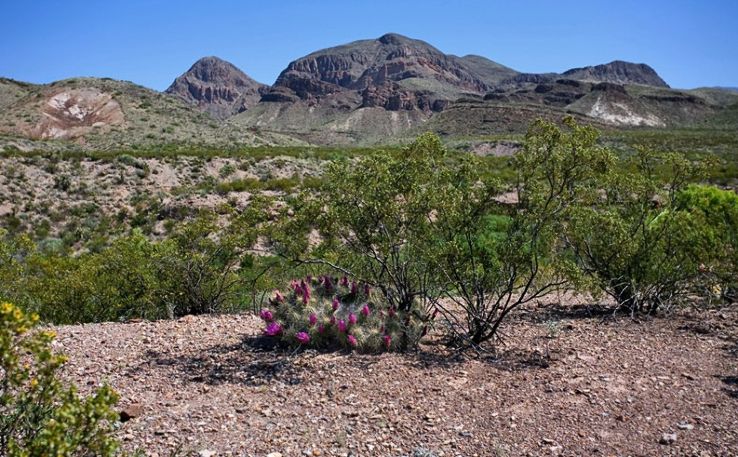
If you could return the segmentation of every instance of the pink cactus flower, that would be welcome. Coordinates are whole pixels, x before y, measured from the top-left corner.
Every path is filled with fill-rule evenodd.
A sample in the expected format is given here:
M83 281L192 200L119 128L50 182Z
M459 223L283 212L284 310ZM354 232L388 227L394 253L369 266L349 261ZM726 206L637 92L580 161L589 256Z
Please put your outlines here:
M348 344L352 347L356 347L358 343L357 339L352 335L348 335L347 340L348 340Z
M260 312L260 318L266 322L270 322L274 320L274 317L272 311L268 309L262 309Z
M283 303L284 301L284 297L280 292L279 290L275 290L275 295L274 300L277 302Z
M340 306L340 302L338 298L339 297L334 297L332 303L332 308L335 312Z
M335 316L331 316L330 321L329 319L329 323L332 325L335 325L336 324L336 320Z
M382 337L386 349L389 349L391 345L392 339L390 335L384 335L383 338Z
M358 291L358 284L354 281L352 281L351 284L351 294L356 294Z
M264 330L264 334L268 336L277 336L281 334L282 332L282 325L276 322L269 322Z
M344 276L340 279L340 283L339 284L344 287L348 287L349 283L348 278L345 276Z
M340 320L338 320L337 325L338 331L344 333L346 332L348 327L347 326L346 322L342 319Z
M312 278L313 279L311 275L307 275L306 277L306 281L309 283L312 282Z
M322 333L321 334L325 331L325 326L323 324L319 324L317 328L318 333Z
M358 320L356 315L353 313L349 313L348 320L348 321L350 325L354 325L356 324Z
M317 316L315 313L311 313L309 316L309 324L311 327L315 325L317 322Z
M362 306L360 313L363 315L361 316L368 317L371 313L371 311L369 307L368 303L367 303Z
M310 336L307 332L303 331L296 333L295 337L297 341L301 344L305 345L309 343L310 341Z

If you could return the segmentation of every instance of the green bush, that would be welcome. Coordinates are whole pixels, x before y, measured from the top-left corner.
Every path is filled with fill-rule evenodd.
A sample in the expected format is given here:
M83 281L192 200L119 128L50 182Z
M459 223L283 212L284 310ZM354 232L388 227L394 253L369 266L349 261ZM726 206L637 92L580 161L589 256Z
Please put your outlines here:
M369 284L360 284L345 277L339 278L325 275L317 278L311 277L292 281L286 296L277 291L270 301L268 307L261 310L260 315L265 322L264 335L276 338L285 345L295 347L310 347L322 349L343 349L373 352L396 350L404 350L420 338L424 329L422 322L415 318L414 310L407 312L398 311L384 302L381 294L373 293Z
M117 394L107 386L100 388L89 397L81 398L74 387L65 387L57 377L57 371L66 361L66 357L52 353L51 346L54 336L53 332L34 329L38 316L27 316L18 308L8 303L1 303L0 311L0 455L24 457L39 456L62 456L85 455L108 456L116 455L118 444L112 436L113 428L118 415L112 408L117 402Z
M634 313L652 313L663 307L677 304L689 296L698 277L701 263L710 263L718 248L708 234L709 230L702 220L685 211L677 211L676 197L694 180L701 176L702 167L676 154L661 154L642 149L633 157L626 159L621 167L615 169L592 189L597 191L569 211L569 219L565 232L565 240L581 270L589 279L594 291L603 292L612 297L620 307ZM656 173L658 167L667 168L667 173Z
M700 271L703 275L704 282L703 286L716 293L725 301L738 301L738 195L734 192L707 185L691 185L677 193L675 204L678 211L687 212L693 223L698 226L703 243L699 248L710 249L707 251L697 252L700 262Z
M455 167L447 167L449 178L437 184L437 192L445 196L438 211L438 224L442 244L433 263L440 276L437 280L446 300L435 303L450 325L452 342L464 346L475 346L495 338L502 323L512 311L551 292L564 288L575 269L571 261L556 254L557 236L562 226L564 213L612 163L614 158L609 152L597 146L597 133L593 128L577 126L571 118L564 120L567 130L562 130L550 122L538 121L532 126L526 138L524 149L512 160L517 176L515 190L520 202L507 212L493 200L498 191L493 182L486 181L478 158L468 158Z

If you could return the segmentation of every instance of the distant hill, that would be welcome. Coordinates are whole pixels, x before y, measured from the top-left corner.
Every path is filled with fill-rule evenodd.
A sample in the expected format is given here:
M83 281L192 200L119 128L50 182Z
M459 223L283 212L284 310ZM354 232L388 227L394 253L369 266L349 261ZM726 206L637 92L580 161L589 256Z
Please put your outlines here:
M258 102L262 95L269 87L254 80L232 64L217 57L203 57L195 62L189 70L176 79L165 92L177 96L188 102L196 105L216 118L223 119L244 111Z
M0 78L0 148L10 145L24 149L122 149L168 144L214 145L223 144L267 144L292 141L281 135L263 137L250 131L229 130L208 115L176 97L127 82L103 78L75 78L42 85L30 84Z
M645 64L639 64L620 61L614 61L607 64L571 69L563 73L563 76L570 79L592 82L607 82L619 84L634 84L668 88L669 87L653 68Z

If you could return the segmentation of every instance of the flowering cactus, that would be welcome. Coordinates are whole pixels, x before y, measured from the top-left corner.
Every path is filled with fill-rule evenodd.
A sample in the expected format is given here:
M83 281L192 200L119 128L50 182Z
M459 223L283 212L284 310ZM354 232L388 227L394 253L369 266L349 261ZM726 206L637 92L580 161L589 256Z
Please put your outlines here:
M401 312L381 300L381 295L370 296L372 291L370 285L345 277L333 277L325 275L292 280L286 294L276 291L268 304L259 314L266 324L264 335L275 338L286 345L332 349L345 349L372 352L392 350L402 350L422 332L421 322L410 312Z

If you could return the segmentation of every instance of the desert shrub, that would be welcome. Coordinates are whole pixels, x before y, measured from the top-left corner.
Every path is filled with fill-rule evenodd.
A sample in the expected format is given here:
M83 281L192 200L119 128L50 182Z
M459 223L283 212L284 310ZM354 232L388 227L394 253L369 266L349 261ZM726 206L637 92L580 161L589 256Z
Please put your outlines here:
M361 284L344 276L340 278L325 275L292 281L286 294L277 291L271 299L267 307L261 310L260 315L265 322L264 335L276 338L285 345L295 347L309 347L323 349L344 349L374 352L406 349L420 338L425 327L415 316L416 310L400 311L386 303L381 294L374 293L368 284Z
M216 214L204 213L194 220L175 229L169 238L158 245L157 267L162 289L161 294L171 307L170 315L175 316L220 312L226 311L228 305L234 303L242 292L247 272L250 268L249 257L245 251L255 244L260 232L260 224L268 217L264 208L269 204L266 200L255 199L248 208L237 216L225 227L220 226Z
M698 258L701 262L700 269L705 289L718 295L725 301L736 301L738 297L738 196L734 191L722 190L713 186L692 184L680 191L676 196L676 210L688 213L692 223L698 227L703 243L697 247L709 249L698 253Z
M451 330L451 342L462 346L477 345L495 338L500 325L511 311L565 284L573 263L553 255L563 210L574 201L583 184L588 184L612 159L609 153L595 146L596 134L592 129L577 126L569 119L570 133L565 133L549 123L538 122L528 135L526 149L515 160L520 208L508 210L494 200L501 189L479 159L471 156L449 157L437 136L426 134L399 152L383 152L352 162L339 163L329 169L319 196L308 195L295 200L287 210L290 217L274 241L277 248L301 262L326 265L374 287L390 307L430 322L440 310ZM312 233L313 237L296 237L294 233Z
M26 315L18 308L8 303L1 303L0 311L0 456L63 456L86 455L108 456L115 455L119 444L112 437L113 427L118 416L112 408L117 401L117 394L107 386L103 386L88 397L80 397L75 388L64 386L57 376L58 369L65 363L66 357L53 353L51 347L54 337L54 332L34 329L39 317Z
M477 158L468 158L451 170L450 176L436 190L445 195L438 212L438 224L443 242L433 265L440 274L444 300L436 304L450 325L452 341L461 346L476 346L497 336L501 324L512 311L566 285L574 270L572 262L556 253L557 239L566 209L575 204L579 195L588 192L591 185L612 163L613 157L609 152L597 146L597 132L592 128L579 126L571 119L566 119L566 131L549 122L539 121L532 125L526 137L524 148L513 160L516 177L515 191L519 199L517 207L506 211L492 199L498 192L493 182L486 180Z
M688 296L699 273L701 264L716 253L716 247L706 234L706 226L686 211L677 211L676 197L691 181L699 177L702 167L676 154L661 154L641 148L634 156L625 160L623 164L598 185L599 190L570 211L568 224L564 232L566 242L583 273L588 277L595 292L604 292L615 300L620 308L636 313L651 313L664 306L675 304ZM656 173L659 167L666 168L667 173Z
M54 183L53 188L63 191L69 191L72 183L71 179L69 175L64 174L62 175L54 175Z
M236 172L236 169L233 164L227 163L220 168L219 172L219 176L222 178L227 178L232 175Z

